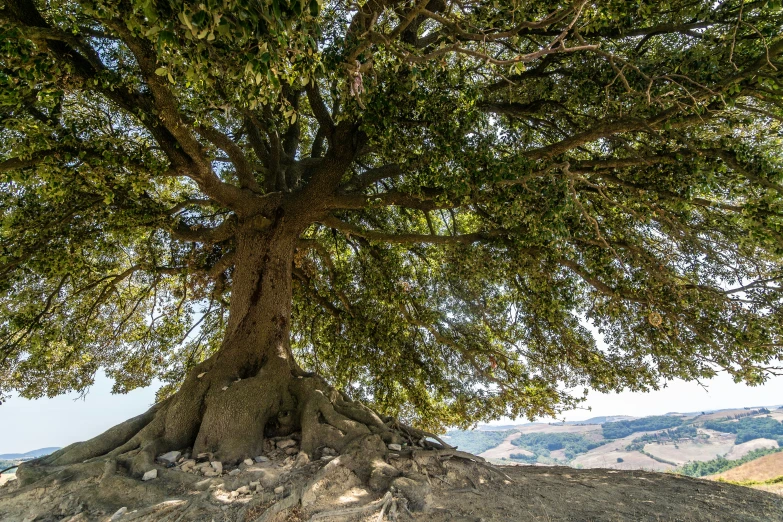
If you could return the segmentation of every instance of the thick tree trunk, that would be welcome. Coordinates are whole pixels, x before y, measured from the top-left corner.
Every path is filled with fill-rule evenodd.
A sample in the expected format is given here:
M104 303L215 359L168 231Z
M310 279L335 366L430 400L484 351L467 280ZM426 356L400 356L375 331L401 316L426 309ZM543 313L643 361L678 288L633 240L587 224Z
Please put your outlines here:
M279 225L259 232L248 226L238 232L235 268L233 275L230 313L224 340L219 351L194 369L166 409L162 441L167 446L183 447L193 445L195 452L208 452L225 461L233 461L259 454L263 446L264 432L270 421L283 425L295 406L288 390L289 382L298 369L292 356L289 342L292 293L291 284L291 269L297 233Z
M219 351L192 370L178 392L143 415L119 425L93 439L64 448L39 462L45 466L69 465L94 458L108 458L127 463L132 473L138 475L153 467L155 456L166 451L192 448L193 454L210 453L212 457L229 463L262 454L265 437L301 432L301 450L316 458L324 446L340 451L353 441L363 436L377 434L386 442L402 442L398 426L393 419L382 419L370 409L347 398L319 377L305 374L293 359L289 343L292 296L292 262L299 231L277 225L259 231L245 225L238 233L235 268L233 273L230 314L224 340ZM422 435L407 427L407 434Z

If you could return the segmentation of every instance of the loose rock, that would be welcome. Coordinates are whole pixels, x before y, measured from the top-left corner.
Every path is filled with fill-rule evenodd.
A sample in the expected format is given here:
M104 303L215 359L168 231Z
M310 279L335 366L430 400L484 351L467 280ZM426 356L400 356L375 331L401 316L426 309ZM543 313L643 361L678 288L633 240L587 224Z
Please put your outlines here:
M236 492L240 494L250 494L250 488L247 486L242 486L237 489Z
M114 522L118 520L127 512L128 508L126 507L122 507L119 509L111 516L110 521Z
M269 460L269 458L265 456L258 456L254 457L255 462L258 463L268 462Z
M287 440L278 441L277 444L277 448L282 449L290 448L291 447L296 446L297 442L291 439L285 439Z
M253 465L253 460L248 458L243 461L245 465L249 466Z
M402 447L400 444L388 444L388 449L392 451L401 451Z
M297 456L295 462L295 467L299 467L307 465L310 461L310 460L307 454L303 452L299 452Z
M257 491L261 490L260 481L254 481L249 483L250 488Z
M337 454L336 450L333 449L329 447L325 447L321 450L321 454L324 456L336 456Z
M148 481L157 478L158 473L158 469L154 469L147 471L142 477L142 481Z
M283 493L285 489L283 486L279 486L274 489L274 493L278 495Z
M295 447L289 447L285 449L285 453L288 455L293 455L298 453L298 449Z
M196 466L196 461L192 459L187 459L189 460L185 460L180 464L180 468L184 471L187 471L192 469Z
M240 469L236 468L237 469L234 469L229 472L229 476L235 476L239 474L240 473Z
M175 464L181 455L181 452L177 451L171 451L158 456L158 460L166 462L166 463Z
M219 461L213 461L210 463L212 467L218 474L222 473L223 469L222 463Z

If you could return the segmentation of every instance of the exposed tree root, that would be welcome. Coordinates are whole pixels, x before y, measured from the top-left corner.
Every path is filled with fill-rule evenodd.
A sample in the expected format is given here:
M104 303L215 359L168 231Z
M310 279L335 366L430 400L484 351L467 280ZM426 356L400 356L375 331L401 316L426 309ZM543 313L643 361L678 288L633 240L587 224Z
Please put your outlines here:
M129 474L120 460L109 457L95 458L88 462L58 466L37 466L32 469L49 468L33 483L18 488L18 511L4 511L10 494L0 490L0 518L11 521L29 518L25 509L52 516L51 520L69 520L68 515L77 516L71 521L103 520L124 506L127 510L120 520L161 521L210 520L230 508L232 516L222 519L263 522L294 520L293 513L302 514L301 520L353 520L355 516L366 516L368 520L394 520L408 512L425 509L430 502L428 477L435 477L455 488L475 488L477 481L492 480L492 476L481 468L473 455L420 448L391 454L380 434L366 433L343 445L340 456L310 461L301 457L305 452L287 456L268 441L265 452L272 458L262 464L242 464L233 472L210 478L197 473L157 466L158 478L150 482L143 482ZM328 410L321 394L312 403ZM251 493L247 485L258 485ZM240 498L237 491L247 495Z
M230 347L197 366L177 393L139 416L119 424L93 439L63 448L52 455L23 464L18 471L18 486L24 491L55 490L86 504L85 510L102 511L144 505L121 520L211 520L214 503L218 491L225 487L240 488L235 478L245 472L259 474L262 490L254 509L261 509L257 516L245 520L274 520L296 508L312 514L328 511L324 499L355 487L376 499L391 491L395 499L379 503L380 517L426 506L429 476L446 476L448 459L464 461L474 471L479 469L474 456L458 452L433 435L400 423L397 419L386 417L351 399L318 376L305 374L283 357L258 360L233 356ZM158 458L172 450L206 463L209 469L199 467L197 474L192 461L189 470L169 470ZM275 465L270 468L247 468L264 455ZM151 482L141 482L142 475L156 468L158 477ZM60 501L61 515L79 507ZM73 488L92 491L88 499L76 494ZM364 501L357 506L337 506L341 509L367 508ZM162 503L173 498L188 500L177 504Z

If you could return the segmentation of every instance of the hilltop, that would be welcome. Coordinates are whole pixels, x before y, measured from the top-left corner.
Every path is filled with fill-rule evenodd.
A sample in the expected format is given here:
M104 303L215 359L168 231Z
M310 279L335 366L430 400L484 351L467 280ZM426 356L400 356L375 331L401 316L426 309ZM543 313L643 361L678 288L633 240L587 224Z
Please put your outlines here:
M406 446L383 462L373 462L369 472L361 449L348 454L327 456L312 462L296 451L298 439L271 442L264 455L236 466L215 466L207 455L159 455L154 479L145 482L103 462L86 462L38 477L35 466L27 470L28 480L0 488L0 519L15 522L27 520L105 521L118 512L124 513L115 520L156 521L163 519L275 522L312 520L377 521L380 513L396 512L397 520L461 521L552 520L665 520L754 521L783 520L783 500L778 476L783 460L783 408L757 407L685 414L675 412L654 417L607 416L569 423L534 423L451 432L443 439L467 452L433 449L433 444ZM8 456L28 458L53 448ZM678 471L674 473L653 473L649 471Z
M451 452L419 450L404 451L383 466L386 477L371 477L368 483L361 481L362 467L344 456L311 462L272 451L262 462L223 469L220 474L208 470L205 474L184 465L155 467L158 476L146 483L115 470L105 471L103 462L83 463L23 487L0 489L0 517L4 522L45 521L86 522L99 521L158 522L162 520L244 522L297 522L306 521L371 522L382 520L441 522L506 522L510 520L551 521L687 521L764 522L783 519L783 497L738 486L671 474L601 469L577 470L561 466L488 466L480 459Z

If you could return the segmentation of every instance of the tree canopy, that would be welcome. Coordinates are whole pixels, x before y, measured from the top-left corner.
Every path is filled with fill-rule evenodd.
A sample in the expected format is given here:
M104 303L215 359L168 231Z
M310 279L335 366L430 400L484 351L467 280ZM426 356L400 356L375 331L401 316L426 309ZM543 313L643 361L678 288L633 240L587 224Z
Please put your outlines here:
M104 367L120 393L162 379L161 399L174 393L190 369L220 348L237 282L237 230L250 223L260 229L281 218L303 221L293 256L291 342L300 367L318 373L379 411L435 428L509 416L552 414L578 403L583 390L649 390L672 378L707 379L722 370L752 385L776 372L781 352L783 251L783 14L779 1L702 1L363 0L202 0L0 0L0 392L34 397L86 390Z

